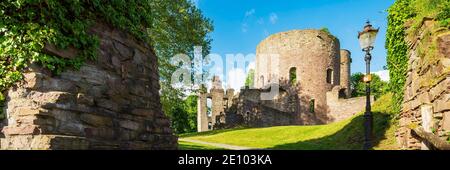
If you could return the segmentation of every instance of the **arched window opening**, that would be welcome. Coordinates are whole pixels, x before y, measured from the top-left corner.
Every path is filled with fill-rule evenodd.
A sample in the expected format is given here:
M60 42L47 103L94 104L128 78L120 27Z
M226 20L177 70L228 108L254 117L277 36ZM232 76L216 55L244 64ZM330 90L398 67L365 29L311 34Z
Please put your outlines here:
M315 113L315 101L313 98L311 101L310 99L309 108L310 113Z
M296 84L297 80L297 71L296 67L292 67L291 69L290 67L289 74L289 84L294 85Z
M327 83L332 84L333 84L333 70L331 69L327 69L327 75L326 79Z

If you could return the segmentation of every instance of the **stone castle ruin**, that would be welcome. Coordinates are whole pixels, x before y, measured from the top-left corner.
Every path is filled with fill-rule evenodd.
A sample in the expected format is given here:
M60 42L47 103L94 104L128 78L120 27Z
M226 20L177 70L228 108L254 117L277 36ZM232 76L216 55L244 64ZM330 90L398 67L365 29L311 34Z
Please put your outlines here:
M272 35L261 42L257 48L255 77L254 78L255 87L242 89L237 95L233 89L223 89L218 77L213 77L213 85L209 92L200 92L198 100L198 132L215 129L230 128L239 126L260 127L287 125L307 125L326 124L348 118L363 110L365 106L365 97L351 98L350 75L351 53L347 50L341 50L339 40L326 32L318 30L293 30ZM262 100L261 95L270 91L271 85L279 81L279 93L270 100ZM274 60L266 54L278 54L278 60ZM211 109L207 105L207 99L211 99Z
M24 74L25 80L8 90L5 110L7 118L0 134L1 149L177 149L177 138L172 132L169 119L162 112L159 95L159 78L157 66L157 58L151 47L122 31L108 25L99 23L89 31L98 36L100 41L97 60L88 62L77 71L73 70L67 70L59 75L55 75L39 66L32 64ZM77 51L75 49L63 50L56 49L50 45L46 45L45 52L65 58L75 57Z

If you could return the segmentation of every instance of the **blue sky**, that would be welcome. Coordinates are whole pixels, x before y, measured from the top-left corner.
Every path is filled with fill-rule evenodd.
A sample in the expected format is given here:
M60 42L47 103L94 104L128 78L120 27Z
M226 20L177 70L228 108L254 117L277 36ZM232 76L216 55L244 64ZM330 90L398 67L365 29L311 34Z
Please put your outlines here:
M257 44L271 34L296 29L319 29L325 27L340 40L341 48L350 50L352 54L352 73L359 72L364 72L365 68L363 56L363 52L360 50L357 38L357 32L361 30L364 25L366 20L369 19L374 27L379 27L380 30L373 53L373 58L371 67L373 71L381 71L386 64L386 51L384 47L386 28L387 28L386 9L393 4L394 0L194 0L197 5L202 11L205 17L210 18L213 22L215 30L210 36L213 40L212 45L212 52L221 55L241 53L246 54L255 53Z

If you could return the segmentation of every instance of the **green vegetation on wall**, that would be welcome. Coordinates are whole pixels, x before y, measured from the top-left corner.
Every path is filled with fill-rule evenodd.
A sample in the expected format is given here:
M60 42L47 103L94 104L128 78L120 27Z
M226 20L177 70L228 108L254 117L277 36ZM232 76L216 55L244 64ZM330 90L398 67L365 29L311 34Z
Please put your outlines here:
M161 80L163 110L167 113L172 103L180 101L183 95L182 90L174 89L170 86L170 78L176 67L170 64L170 58L179 53L184 53L193 56L193 46L202 46L204 55L208 53L210 48L210 40L207 34L213 30L212 25L190 1L186 0L169 1L165 0L91 0L87 1L75 0L2 0L0 4L0 49L0 111L4 101L4 92L15 83L23 78L22 71L31 63L37 63L57 74L68 68L79 68L87 60L95 60L99 43L97 37L88 33L88 29L97 21L109 23L123 30L127 31L137 38L153 46L158 57ZM79 51L76 57L68 59L43 53L43 49L46 44L51 44L60 49L75 48Z
M250 69L248 72L247 76L245 80L245 86L248 87L253 87L255 85L254 82L255 71L254 69Z
M390 81L389 85L390 89L393 93L393 105L396 112L399 112L401 108L401 104L403 100L404 86L406 79L407 64L408 60L407 53L408 47L405 41L405 29L404 25L407 20L413 16L413 9L409 6L410 0L397 0L388 10L389 13L388 18L388 27L386 37L387 61L387 66L389 70L390 76Z
M388 10L388 26L386 38L387 60L387 65L390 72L390 81L389 86L394 95L393 97L394 107L397 113L401 108L401 104L403 100L404 89L408 64L408 55L407 57L408 47L404 38L416 36L416 33L421 24L424 17L431 17L436 19L441 26L445 27L449 27L450 15L450 1L446 0L397 0ZM406 31L405 23L409 22L410 28Z

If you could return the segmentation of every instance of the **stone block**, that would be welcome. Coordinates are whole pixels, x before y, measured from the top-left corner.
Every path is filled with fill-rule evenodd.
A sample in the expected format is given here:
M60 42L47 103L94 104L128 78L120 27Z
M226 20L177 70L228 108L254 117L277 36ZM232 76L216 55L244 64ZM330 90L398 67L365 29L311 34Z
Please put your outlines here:
M91 96L86 94L80 93L78 93L77 96L77 103L82 104L88 105L89 106L93 106L95 104L94 97Z
M111 127L113 124L112 118L104 116L101 116L93 114L82 114L80 117L80 119L81 121L93 126L97 127L101 127L105 126L107 127Z
M443 115L442 124L442 128L446 131L450 131L450 112L444 112Z
M140 128L140 124L136 122L128 120L124 120L119 122L120 127L130 130L138 130Z
M110 140L114 139L116 134L115 133L114 129L110 128L85 128L84 130L86 137L90 138L99 139L106 139Z
M26 125L22 126L9 126L3 127L2 132L3 134L7 136L16 135L31 135L38 134L40 133L40 129L35 125Z
M55 45L48 43L46 43L43 50L46 53L52 55L57 56L68 59L72 59L76 57L78 53L78 50L75 48L71 46L66 48L67 49L60 49L55 46Z
M439 99L434 102L435 113L436 112L449 111L450 109L450 94L448 94L443 96L443 99Z
M114 41L113 40L114 47L120 55L117 55L120 57L120 61L128 60L133 56L133 52L131 48L126 46L127 45L120 43L122 42Z
M442 55L448 57L446 58L450 58L450 35L448 34L446 35L444 35L437 38L438 49L439 51Z
M33 89L37 89L42 88L43 84L43 80L45 76L45 75L42 74L37 72L28 72L23 74L24 78L24 87L26 88Z
M116 103L110 100L106 99L98 99L97 101L96 99L96 104L99 108L100 107L116 112L120 111L120 106Z
M155 114L153 110L147 109L135 109L131 111L131 114L139 116L150 117L154 116Z

